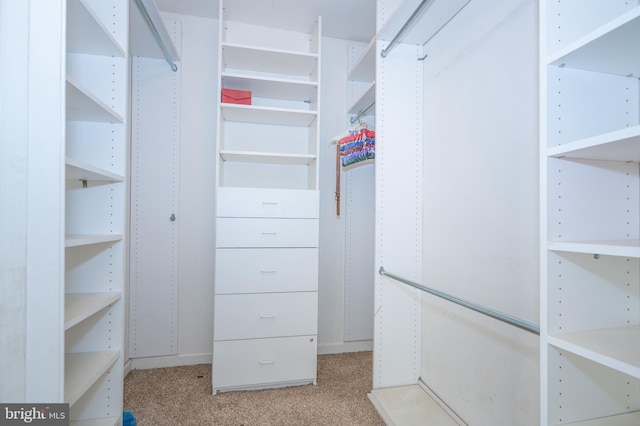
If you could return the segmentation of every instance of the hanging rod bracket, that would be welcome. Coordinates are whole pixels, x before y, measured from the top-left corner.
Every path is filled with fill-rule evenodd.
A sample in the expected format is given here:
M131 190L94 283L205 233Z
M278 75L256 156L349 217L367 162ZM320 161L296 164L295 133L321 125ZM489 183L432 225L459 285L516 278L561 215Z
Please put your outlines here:
M375 104L375 100L374 100L366 107L360 110L355 116L350 118L350 123L353 124L357 121L369 111Z
M388 54L399 41L401 37L405 34L414 22L421 14L425 8L432 0L423 0L420 5L416 8L412 14L392 39L389 44L386 48L382 49L381 53L381 57L385 58Z

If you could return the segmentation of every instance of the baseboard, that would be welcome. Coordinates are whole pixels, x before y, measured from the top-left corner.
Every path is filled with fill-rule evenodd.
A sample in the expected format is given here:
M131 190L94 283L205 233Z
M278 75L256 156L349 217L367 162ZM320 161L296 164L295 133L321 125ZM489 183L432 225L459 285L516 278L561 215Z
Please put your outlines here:
M161 368L212 363L212 353L199 353L197 354L185 354L170 356L149 357L141 358L131 358L125 362L124 371L125 376L131 371L137 369L146 369ZM330 344L318 344L318 355L333 354L350 352L371 351L373 348L373 342L370 340L366 341L359 341Z
M336 354L350 352L373 351L373 340L366 340L364 341L360 341L346 342L323 344L318 344L318 355Z
M212 353L199 353L197 354L184 354L172 356L151 357L143 358L132 358L125 363L125 374L132 370L139 369L146 369L161 368L192 365L203 364L212 364ZM130 367L128 371L126 369L128 363L130 363Z
M467 424L430 388L426 384L420 377L418 383L418 384L438 405L451 417L461 426L466 426Z
M132 361L133 360L129 359L124 363L123 370L123 377L126 377L132 369Z

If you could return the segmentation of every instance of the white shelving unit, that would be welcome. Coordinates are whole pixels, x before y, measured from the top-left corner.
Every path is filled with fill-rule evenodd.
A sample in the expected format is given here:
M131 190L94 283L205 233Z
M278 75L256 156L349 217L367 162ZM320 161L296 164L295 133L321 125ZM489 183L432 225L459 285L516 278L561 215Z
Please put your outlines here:
M640 62L636 54L636 44L640 31L640 7L637 2L602 1L566 2L545 1L541 3L541 189L542 220L541 351L541 419L544 424L616 425L637 424L640 418L640 241L640 113Z
M375 37L368 45L366 49L356 61L352 68L348 72L347 79L349 87L349 95L347 112L351 115L373 115L375 111Z
M100 422L111 425L119 424L122 410L123 356L123 308L126 192L128 80L128 0L68 0L67 5L66 150L65 243L65 321L64 401L70 403L70 416L72 423Z
M219 103L217 150L218 155L215 307L212 382L214 394L221 391L275 387L315 383L316 378L319 185L318 155L319 151L320 57L321 22L319 18L303 32L252 24L245 21L241 2L220 1L219 88L251 91L251 104Z

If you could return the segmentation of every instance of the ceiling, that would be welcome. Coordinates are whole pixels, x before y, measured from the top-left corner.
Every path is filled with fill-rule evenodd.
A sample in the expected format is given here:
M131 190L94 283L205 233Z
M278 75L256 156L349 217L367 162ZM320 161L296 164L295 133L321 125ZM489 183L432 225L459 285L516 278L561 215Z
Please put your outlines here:
M302 22L309 22L314 16L322 16L322 34L326 36L364 42L369 42L375 34L375 10L376 0L228 0L230 5L241 8L246 17L243 21L294 30L303 30L295 24ZM159 9L163 12L191 15L218 19L219 0L156 0Z

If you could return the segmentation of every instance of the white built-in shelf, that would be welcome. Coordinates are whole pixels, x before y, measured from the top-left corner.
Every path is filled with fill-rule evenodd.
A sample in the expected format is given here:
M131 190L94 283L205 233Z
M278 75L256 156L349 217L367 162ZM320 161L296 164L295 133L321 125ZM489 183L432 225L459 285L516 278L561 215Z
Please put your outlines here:
M549 343L557 347L598 363L636 378L640 378L640 326L630 326L614 328L557 334L549 336Z
M299 165L308 165L316 160L316 156L309 154L288 154L268 152L233 151L231 150L220 150L220 155L223 161L266 164Z
M124 181L125 177L120 174L114 173L108 170L100 168L73 158L66 157L66 179L90 180L95 181L120 182Z
M67 293L65 296L65 331L115 302L121 298L121 293L115 292L109 292L107 293Z
M69 248L95 244L116 242L122 240L123 236L122 234L98 234L86 235L66 235L65 240L65 247Z
M222 87L232 89L252 91L252 97L316 102L317 94L318 83L292 79L275 78L245 74L229 73L222 73Z
M270 107L266 107L251 105L229 104L221 104L222 117L224 121L279 125L300 126L310 126L317 117L317 111Z
M637 42L640 38L640 5L628 12L587 34L549 57L547 62L552 65L563 65L567 67L627 76L627 75L640 76L640 55L634 54L630 56L629 52L637 51Z
M223 70L233 69L242 70L249 70L268 73L279 74L303 76L308 76L317 75L316 70L318 66L318 54L277 49L271 49L241 44L224 42L222 45L222 58Z
M66 113L67 120L123 123L123 117L75 80L72 76L67 75L66 84L66 100L67 104Z
M369 107L375 102L375 81L368 86L364 92L353 104L348 110L348 114L357 114ZM374 108L370 108L367 112L367 114L372 114L375 112Z
M565 157L583 159L590 159L640 162L640 125L635 126L584 139L561 145L550 147L547 151L549 156L558 157Z
M92 10L85 0L71 0L67 2L67 20L68 24L67 33L67 51L77 53L83 53L97 55L123 57L125 56L125 50L120 45L110 32Z
M120 418L116 417L112 417L110 418L99 419L83 420L71 421L69 426L116 426L119 424Z
M579 422L571 423L572 426L621 426L640 425L640 412L633 412L633 413L611 416L590 420Z
M65 354L65 401L71 406L80 399L81 396L91 388L105 372L107 372L120 356L120 351L104 351L100 352L69 353Z
M557 242L549 242L547 245L548 250L578 253L606 255L634 258L640 258L640 241L636 240L613 240L609 241L579 241Z
M375 58L376 60L375 51L376 40L375 36L368 45L360 58L356 62L347 75L347 80L350 81L371 82L375 80Z

